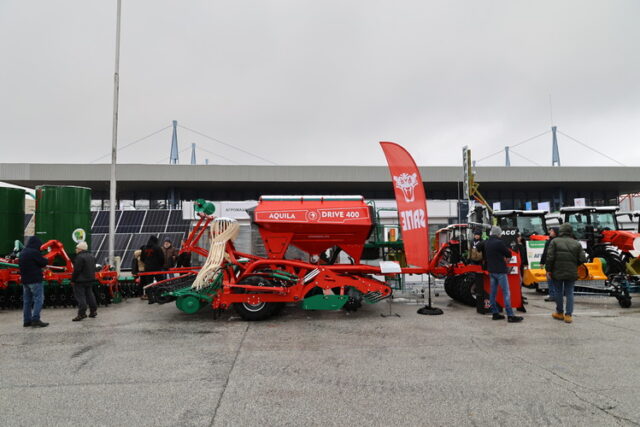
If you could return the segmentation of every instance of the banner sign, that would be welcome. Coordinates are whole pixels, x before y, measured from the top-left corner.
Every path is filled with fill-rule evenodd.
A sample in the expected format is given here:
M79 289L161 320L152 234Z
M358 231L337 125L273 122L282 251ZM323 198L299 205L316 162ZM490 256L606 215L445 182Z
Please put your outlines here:
M538 241L532 240L528 240L526 243L526 248L528 263L530 269L537 269L541 268L540 261L545 245L547 241L545 240Z
M401 146L392 142L380 142L386 158L392 178L403 240L407 263L417 267L428 268L429 260L428 220L425 191L420 173L411 155Z

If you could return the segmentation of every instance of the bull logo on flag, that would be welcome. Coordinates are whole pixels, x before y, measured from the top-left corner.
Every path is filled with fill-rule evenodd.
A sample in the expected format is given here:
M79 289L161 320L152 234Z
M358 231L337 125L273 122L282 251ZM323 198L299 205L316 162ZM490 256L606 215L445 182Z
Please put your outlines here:
M401 190L405 199L407 203L413 202L415 199L415 194L414 189L418 184L417 175L418 174L414 173L410 175L406 173L402 173L401 175L397 176L393 176L393 179L397 188Z

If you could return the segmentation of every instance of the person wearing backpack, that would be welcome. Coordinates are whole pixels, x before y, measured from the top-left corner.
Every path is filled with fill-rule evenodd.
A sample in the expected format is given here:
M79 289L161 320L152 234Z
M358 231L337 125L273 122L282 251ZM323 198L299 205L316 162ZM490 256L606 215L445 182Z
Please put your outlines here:
M556 310L552 315L553 319L562 320L566 323L572 323L572 317L574 301L574 290L575 282L578 277L577 270L578 266L587 262L586 254L580 243L573 236L572 227L570 223L565 223L560 226L558 237L554 238L549 244L546 256L545 268L547 272L548 278L552 280L555 287L555 292ZM566 306L562 305L566 297Z

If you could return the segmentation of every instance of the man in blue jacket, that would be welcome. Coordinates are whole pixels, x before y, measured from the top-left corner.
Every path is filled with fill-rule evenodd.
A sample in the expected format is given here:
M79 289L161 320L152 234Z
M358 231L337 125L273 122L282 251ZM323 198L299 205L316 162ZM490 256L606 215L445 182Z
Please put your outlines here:
M42 269L47 265L47 259L41 254L40 249L42 242L37 236L31 236L25 248L20 252L19 263L22 285L23 283L23 327L47 327L48 323L41 321L40 314L43 304L44 298Z
M496 302L496 298L498 286L502 289L505 308L507 315L508 322L513 323L522 321L524 317L514 316L510 300L510 293L507 275L508 271L508 267L507 262L512 256L511 252L500 238L502 232L501 228L497 226L492 226L489 239L479 244L481 248L487 267L490 277L490 296L491 310L493 314L493 320L499 320L504 319L503 315L499 314Z

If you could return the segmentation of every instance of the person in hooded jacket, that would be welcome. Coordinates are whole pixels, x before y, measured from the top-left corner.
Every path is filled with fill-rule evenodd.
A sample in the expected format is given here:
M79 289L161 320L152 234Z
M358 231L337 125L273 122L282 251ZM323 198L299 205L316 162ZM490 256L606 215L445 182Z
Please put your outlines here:
M164 253L158 243L158 238L152 235L149 239L147 244L141 248L141 254L140 258L144 265L144 272L157 272L160 274L152 275L140 275L140 284L142 288L155 280L158 281L164 280L165 277L160 273L163 269L164 261ZM142 298L146 299L144 295Z
M548 248L551 241L558 236L559 227L551 227L549 231L549 239L545 242L545 246L542 254L540 260L541 267L544 268L546 263ZM548 302L555 301L556 290L552 280L548 280L548 296L544 299Z
M572 323L572 316L574 301L573 295L575 283L578 277L577 270L578 266L587 262L586 254L580 243L573 236L573 232L571 224L565 223L559 227L559 235L550 242L546 256L545 265L548 276L553 280L556 290L555 298L556 304L556 310L552 315L553 319L562 320L566 323ZM563 307L564 298L566 298L566 307Z
M40 249L42 242L37 236L31 236L25 248L20 252L19 263L20 271L23 288L23 326L27 327L31 326L36 327L46 327L49 323L43 322L40 318L41 311L44 300L43 277L42 270L48 263L47 259L41 254Z
M82 241L77 244L76 249L76 256L74 260L74 267L71 279L74 296L78 305L78 315L71 321L80 321L87 317L86 313L87 305L88 304L90 311L89 317L94 318L97 316L97 302L93 290L93 286L96 280L96 262L95 258L88 250L88 246L86 242Z

